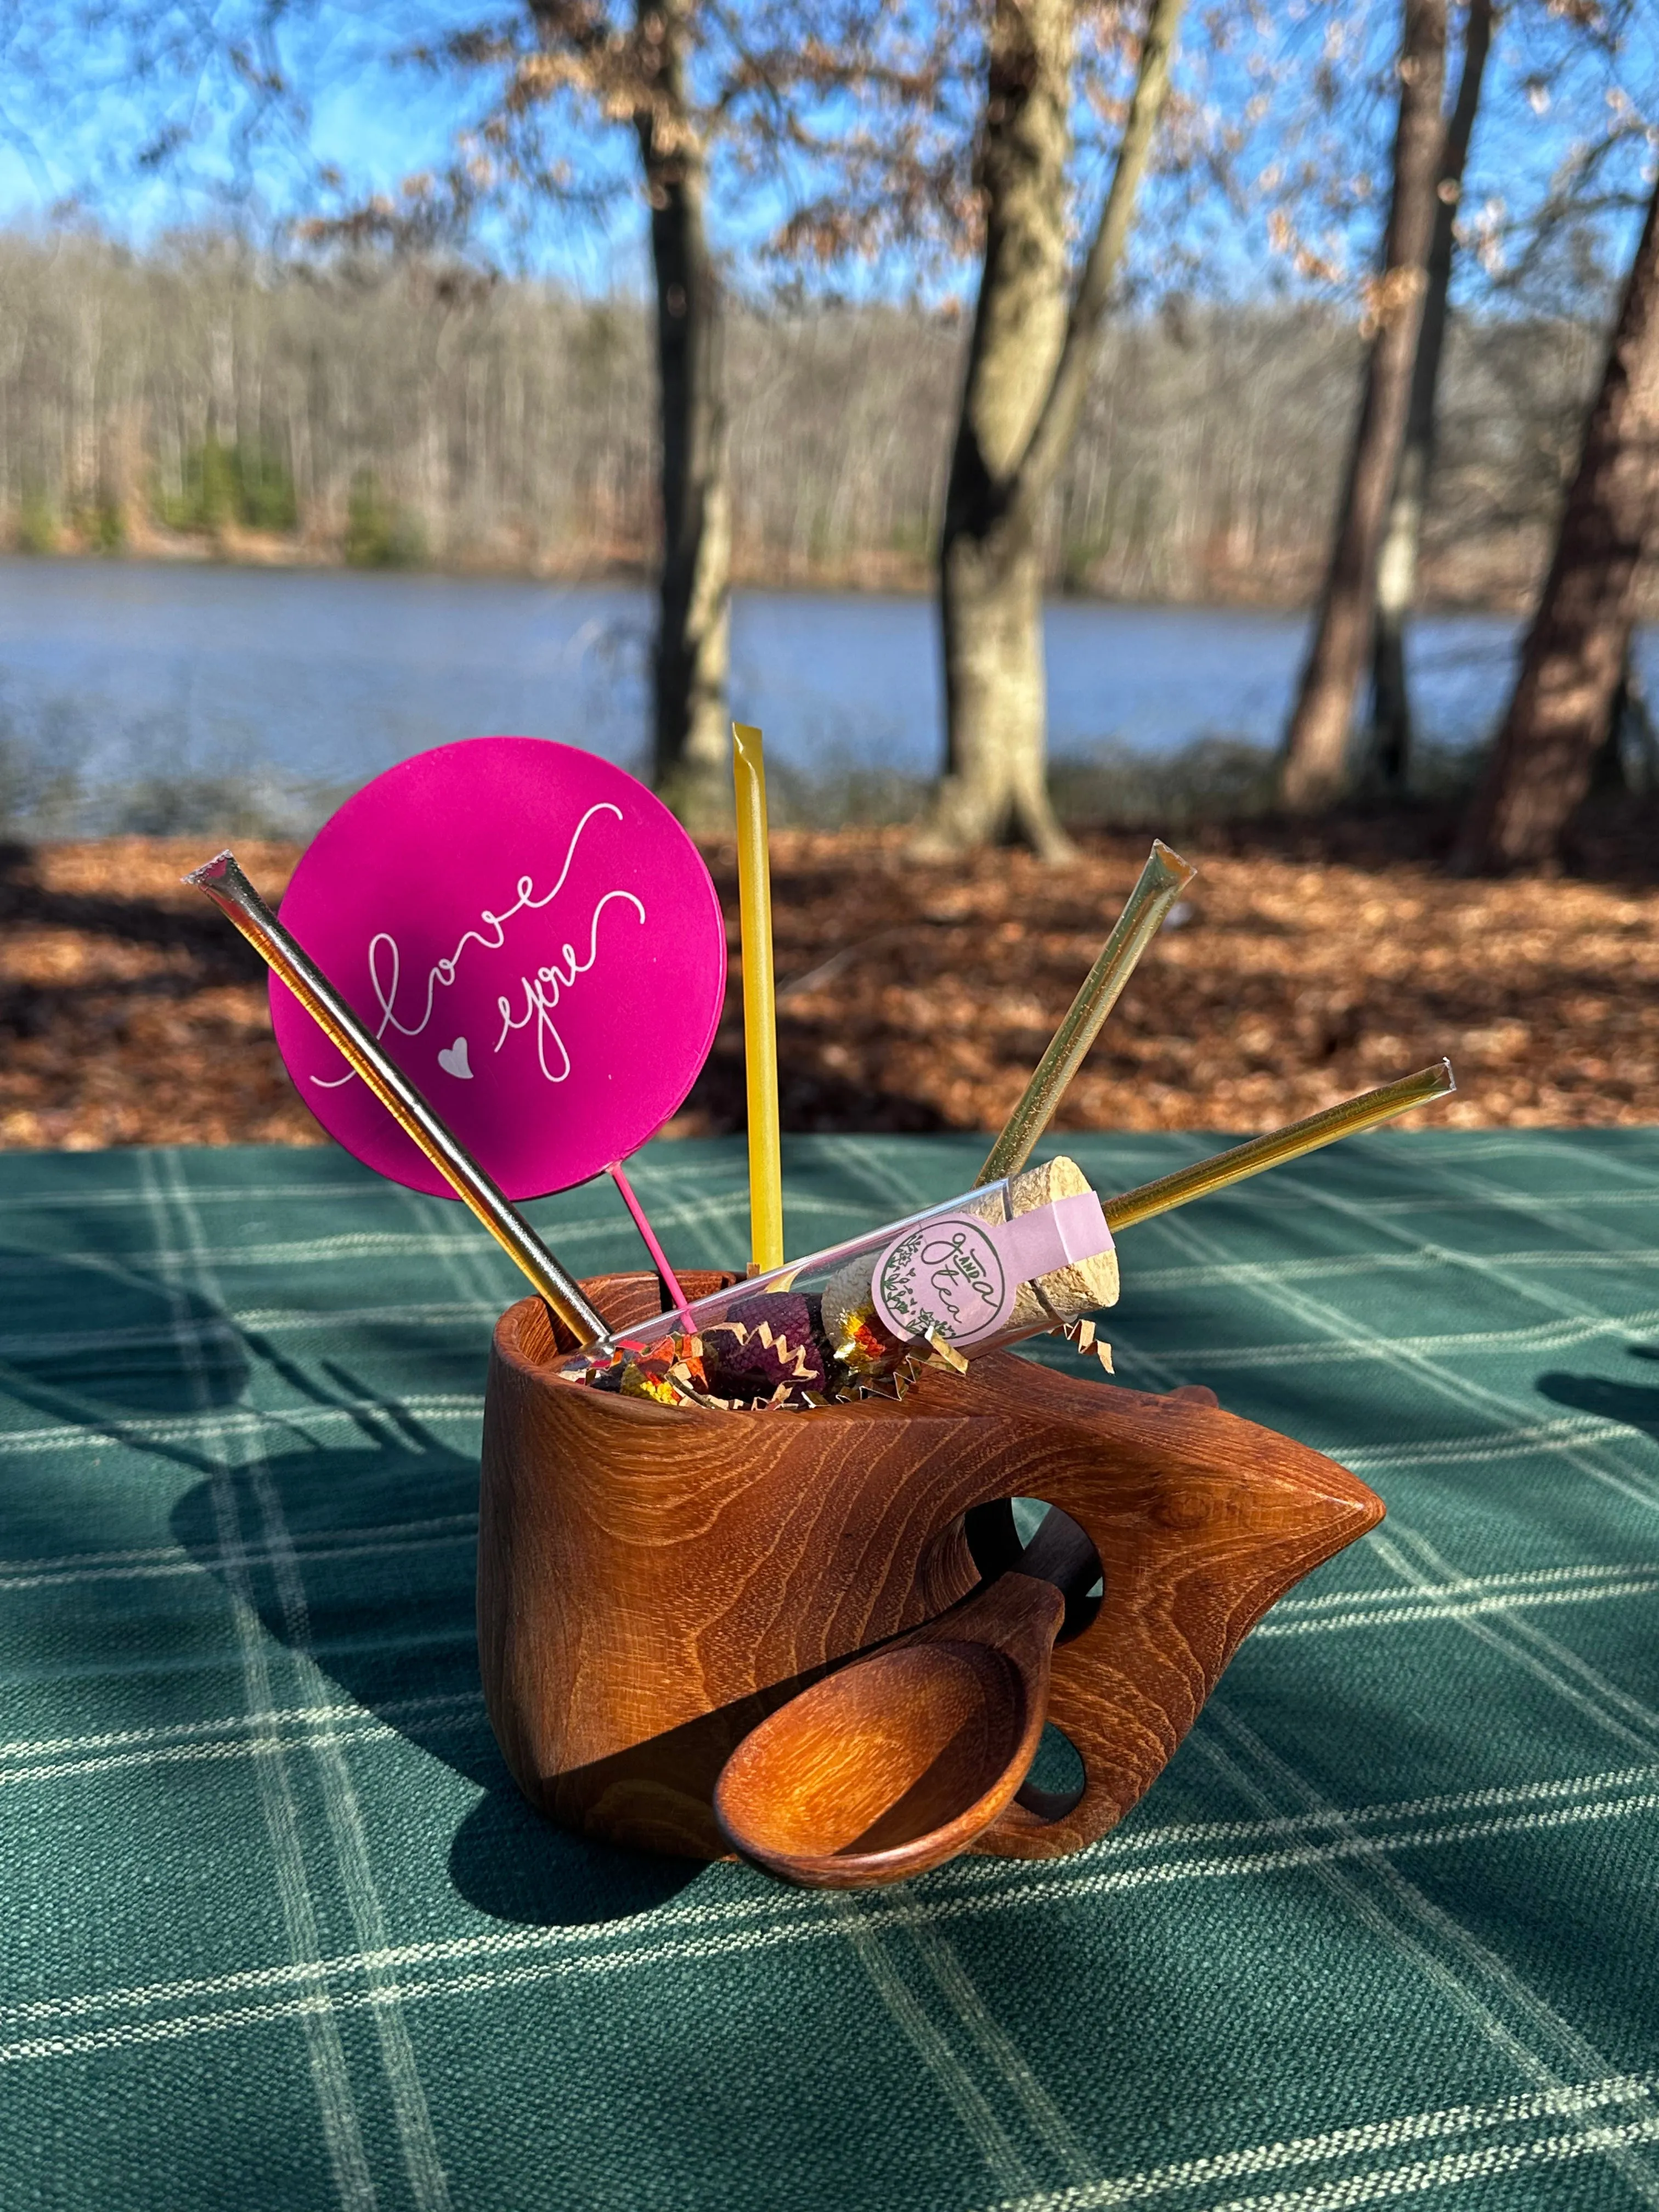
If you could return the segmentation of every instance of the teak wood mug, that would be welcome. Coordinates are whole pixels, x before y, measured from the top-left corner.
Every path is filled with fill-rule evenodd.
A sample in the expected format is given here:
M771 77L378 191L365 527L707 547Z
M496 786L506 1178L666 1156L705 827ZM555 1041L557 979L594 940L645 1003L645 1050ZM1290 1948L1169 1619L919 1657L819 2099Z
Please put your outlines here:
M1055 1373L1003 1352L981 1354L964 1375L927 1372L902 1401L874 1397L800 1413L669 1407L569 1384L550 1371L562 1342L539 1300L526 1298L501 1316L492 1346L482 1465L477 1600L480 1662L489 1715L508 1767L528 1799L561 1825L625 1844L709 1859L731 1854L714 1802L726 1761L763 1719L836 1668L945 1615L984 1583L968 1529L996 1528L999 1502L1026 1496L1060 1507L1095 1547L1104 1589L1053 1650L1046 1713L1080 1754L1083 1785L1063 1798L1024 1788L965 1848L1036 1859L1072 1853L1109 1831L1160 1773L1250 1626L1299 1579L1381 1520L1382 1503L1349 1472L1304 1445L1222 1411L1206 1390L1159 1397ZM653 1276L608 1275L583 1286L611 1327L633 1326L660 1310ZM690 1274L681 1279L693 1299L732 1279Z

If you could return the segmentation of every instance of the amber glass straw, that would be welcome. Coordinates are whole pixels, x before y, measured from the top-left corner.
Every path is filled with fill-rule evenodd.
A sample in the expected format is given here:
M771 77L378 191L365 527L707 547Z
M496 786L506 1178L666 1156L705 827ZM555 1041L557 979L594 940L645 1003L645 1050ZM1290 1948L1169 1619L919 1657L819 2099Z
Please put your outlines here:
M752 1261L755 1272L761 1274L783 1265L784 1256L780 1131L768 823L762 732L758 727L732 724L741 942L742 945Z
M1401 1114L1451 1093L1456 1086L1449 1062L1444 1059L1428 1068L1355 1097L1103 1202L1103 1212L1114 1233L1263 1170L1279 1165L1333 1142L1376 1126Z
M1018 1172L1048 1127L1058 1105L1141 957L1177 897L1198 871L1160 842L1157 841L1117 922L975 1178L976 1187Z
M462 1146L289 932L271 913L228 851L183 878L208 895L266 962L461 1200L518 1265L550 1310L584 1345L605 1334L607 1325L527 1222Z

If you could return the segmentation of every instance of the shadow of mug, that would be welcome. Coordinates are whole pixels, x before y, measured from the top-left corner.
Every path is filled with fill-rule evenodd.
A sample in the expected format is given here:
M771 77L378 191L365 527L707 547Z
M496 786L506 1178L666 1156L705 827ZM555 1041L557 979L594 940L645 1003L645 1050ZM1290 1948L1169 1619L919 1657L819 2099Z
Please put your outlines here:
M487 1722L478 1677L475 1625L477 1462L438 1443L395 1432L415 1425L392 1410L359 1413L360 1434L354 1444L291 1452L211 1476L191 1488L175 1506L171 1525L181 1546L238 1601L252 1603L269 1635L315 1662L350 1708L359 1708L483 1791L453 1837L447 1863L455 1890L478 1911L515 1923L550 1926L605 1923L651 1911L702 1871L697 1864L593 1843L556 1828L526 1804L507 1772ZM227 1510L242 1540L234 1560L228 1559L218 1534ZM354 1765L374 1754L354 1742Z

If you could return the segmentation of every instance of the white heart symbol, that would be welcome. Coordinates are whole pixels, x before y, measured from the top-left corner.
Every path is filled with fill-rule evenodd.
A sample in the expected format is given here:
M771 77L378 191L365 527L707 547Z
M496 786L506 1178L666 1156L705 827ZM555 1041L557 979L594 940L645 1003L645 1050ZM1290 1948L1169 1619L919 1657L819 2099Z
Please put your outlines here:
M440 1050L437 1055L439 1065L448 1074L460 1079L471 1079L472 1073L469 1066L467 1041L465 1035L458 1037L450 1048Z

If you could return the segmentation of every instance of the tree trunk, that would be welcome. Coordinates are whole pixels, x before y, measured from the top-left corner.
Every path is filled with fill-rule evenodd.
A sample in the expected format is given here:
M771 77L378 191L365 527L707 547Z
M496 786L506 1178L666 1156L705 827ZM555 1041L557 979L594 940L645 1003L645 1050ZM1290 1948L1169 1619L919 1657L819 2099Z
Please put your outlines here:
M1487 771L1464 823L1454 865L1468 873L1553 859L1568 820L1587 789L1595 752L1606 737L1634 622L1634 592L1642 558L1659 534L1659 189L1656 185L1631 270L1574 479L1567 495L1550 571L1524 647L1522 666Z
M706 167L688 114L684 80L687 0L640 0L639 24L644 46L656 48L658 101L635 116L649 202L656 290L663 542L658 623L653 658L654 716L653 781L658 790L690 829L714 830L731 819L730 733L726 697L729 657L731 510L722 369L722 308L704 224Z
M1285 737L1279 791L1282 804L1297 811L1316 811L1339 797L1346 781L1348 736L1368 648L1382 530L1399 467L1422 316L1441 143L1447 0L1405 0L1393 190L1361 407L1351 448L1331 554L1312 641Z
M987 114L979 175L986 197L987 234L983 266L946 498L940 553L940 591L946 726L946 769L924 839L957 850L1018 834L1045 858L1065 858L1069 848L1049 806L1043 775L1046 710L1040 580L1034 515L1017 495L1018 471L1064 348L1070 276L1064 230L1073 29L1070 0L997 0L990 33Z
M1029 532L1022 543L1011 533L988 532L988 544L970 526L956 532L941 556L940 592L947 732L945 776L917 846L920 851L960 851L1006 838L1022 838L1044 860L1061 862L1074 851L1053 814L1046 784L1046 695L1040 562Z
M1405 440L1378 565L1373 639L1371 730L1376 769L1384 784L1401 790L1407 780L1412 737L1409 696L1404 651L1406 620L1414 599L1421 521L1433 465L1437 393L1446 326L1457 205L1493 27L1493 0L1470 0L1458 92L1443 141L1422 320L1416 350Z
M1587 788L1589 795L1606 799L1637 788L1626 765L1626 731L1640 729L1641 697L1639 678L1633 665L1632 639L1628 642L1609 708L1607 730L1592 758Z
M915 846L922 854L954 853L1007 836L1022 838L1046 860L1065 860L1073 850L1054 817L1046 787L1046 698L1037 521L1075 433L1093 353L1164 102L1183 0L1154 0L1130 113L1102 216L1073 295L1066 245L1073 0L995 0L989 37L987 101L978 173L987 207L984 260L947 490L939 557L946 727L945 772Z

